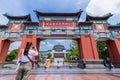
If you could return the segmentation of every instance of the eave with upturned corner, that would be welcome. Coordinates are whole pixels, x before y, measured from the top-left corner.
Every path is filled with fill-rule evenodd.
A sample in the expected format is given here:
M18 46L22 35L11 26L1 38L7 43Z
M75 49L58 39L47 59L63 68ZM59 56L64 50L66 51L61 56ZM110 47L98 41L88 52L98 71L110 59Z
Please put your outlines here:
M10 20L23 20L32 21L30 17L30 14L29 14L22 16L13 16L6 13L6 14L3 15L5 16Z
M97 20L106 20L110 18L110 17L114 15L110 13L107 14L102 16L91 16L87 14L86 15L86 21Z

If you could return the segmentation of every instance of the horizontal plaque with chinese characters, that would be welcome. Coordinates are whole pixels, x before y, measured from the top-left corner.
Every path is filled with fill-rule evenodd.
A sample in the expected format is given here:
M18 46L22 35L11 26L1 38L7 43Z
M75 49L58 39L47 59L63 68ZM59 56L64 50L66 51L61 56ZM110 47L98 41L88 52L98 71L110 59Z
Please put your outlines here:
M45 21L47 22L42 22L42 26L70 26L71 27L76 26L76 23L71 21L66 22L64 21Z

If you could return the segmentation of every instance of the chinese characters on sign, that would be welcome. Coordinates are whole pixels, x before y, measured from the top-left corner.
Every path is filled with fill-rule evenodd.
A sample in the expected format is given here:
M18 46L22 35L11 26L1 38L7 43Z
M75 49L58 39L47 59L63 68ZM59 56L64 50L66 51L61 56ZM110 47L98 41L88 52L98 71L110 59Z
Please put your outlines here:
M60 22L62 21L56 22L58 21L51 22L47 21L49 22L44 22L44 26L71 26L71 27L76 25L76 23L74 22Z

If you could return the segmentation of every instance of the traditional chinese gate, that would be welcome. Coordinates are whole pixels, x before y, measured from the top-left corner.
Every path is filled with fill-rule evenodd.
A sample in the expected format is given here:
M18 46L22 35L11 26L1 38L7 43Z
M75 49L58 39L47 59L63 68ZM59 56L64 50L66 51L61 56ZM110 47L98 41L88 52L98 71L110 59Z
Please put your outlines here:
M99 17L95 17L87 15L86 18L87 19L83 22L79 22L79 21L82 11L80 10L79 12L69 13L45 13L37 11L35 11L37 17L39 21L37 22L32 22L30 16L31 15L19 16L11 16L7 14L3 15L6 16L9 20L8 25L0 25L0 60L1 62L5 61L6 55L9 48L10 43L14 41L22 41L19 50L24 49L27 42L32 42L39 50L39 45L41 40L50 39L73 39L77 41L78 43L80 59L90 60L95 61L95 60L99 60L99 57L98 52L96 46L96 41L106 41L109 52L110 58L113 62L115 62L119 63L120 61L120 26L118 25L111 25L107 24L107 19L113 15L109 14ZM20 53L18 53L18 58L20 55Z

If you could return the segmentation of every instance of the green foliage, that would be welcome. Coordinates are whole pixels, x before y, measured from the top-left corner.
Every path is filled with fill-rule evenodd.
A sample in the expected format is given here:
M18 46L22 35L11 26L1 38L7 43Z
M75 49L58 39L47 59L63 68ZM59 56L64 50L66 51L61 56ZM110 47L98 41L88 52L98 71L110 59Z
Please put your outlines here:
M73 40L71 46L70 44L70 48L71 48L69 53L66 54L66 59L64 60L68 61L66 60L71 60L71 59L73 56L77 58L79 58L78 51L78 49L77 42Z
M51 55L53 54L49 53L48 52L47 57L51 58L53 56Z
M51 62L54 62L54 58L51 58Z
M98 41L97 44L97 48L99 53L103 52L104 50L105 52L106 44L106 43L102 41Z
M68 62L69 61L67 57L65 57L64 60L64 62Z
M77 41L73 40L72 41L72 42L70 46L71 50L73 48L78 48Z
M44 55L40 53L38 55L39 59L40 58Z
M106 50L100 53L99 54L100 58L105 59L103 58L109 57L109 53L107 49Z
M78 49L76 48L72 48L69 53L66 54L66 58L69 60L70 60L72 56L76 56L74 57L79 58L78 51Z
M17 55L18 51L18 49L15 49L9 52L11 53L7 55L6 60L7 61L11 61L15 59Z
M104 58L109 57L109 53L107 47L106 48L106 43L102 41L98 41L97 43L97 47L100 58Z

